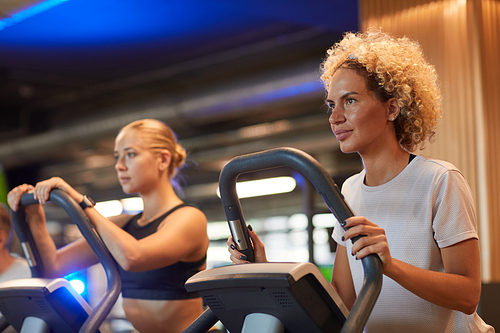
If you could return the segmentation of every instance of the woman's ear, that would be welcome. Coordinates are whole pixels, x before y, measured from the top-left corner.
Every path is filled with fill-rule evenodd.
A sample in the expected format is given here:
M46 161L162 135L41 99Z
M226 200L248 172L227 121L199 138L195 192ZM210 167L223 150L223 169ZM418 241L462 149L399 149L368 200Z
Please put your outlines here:
M397 98L393 97L387 101L387 113L388 121L395 121L398 116L400 112L400 109Z
M171 153L167 150L165 149L160 151L158 157L160 161L159 166L159 168L161 171L168 170L171 162Z

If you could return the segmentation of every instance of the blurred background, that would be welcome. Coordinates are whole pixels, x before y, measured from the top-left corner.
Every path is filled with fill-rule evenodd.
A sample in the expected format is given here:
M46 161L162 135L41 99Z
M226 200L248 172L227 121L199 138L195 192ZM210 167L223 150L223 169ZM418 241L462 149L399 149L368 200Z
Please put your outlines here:
M229 232L220 200L216 193L220 169L233 157L276 147L293 147L306 151L320 162L339 185L349 176L360 171L362 167L359 156L342 154L329 126L318 67L330 46L341 38L344 32L362 30L372 26L417 39L440 75L446 114L439 128L436 142L422 153L451 161L463 171L470 183L477 202L481 236L483 280L489 284L500 281L498 207L500 181L496 175L500 138L495 129L500 123L500 95L495 80L500 74L497 63L500 8L499 1L425 0L385 1L377 0L241 1L80 0L0 1L0 187L0 201L4 201L8 190L22 183L33 183L54 176L60 176L79 191L101 203L111 201L111 213L140 211L140 199L123 194L116 177L113 154L114 138L121 127L136 119L153 118L166 122L176 133L189 154L189 168L184 170L182 185L185 201L196 205L207 214L211 242L208 258L209 267L229 264L226 243ZM295 170L281 168L241 175L240 182L287 176L293 181L286 193L242 198L241 203L246 219L265 241L270 261L314 261L329 277L335 248L330 236L335 221L321 198ZM51 232L59 247L80 236L78 231L59 208L48 204L46 210ZM80 277L86 282L101 273L81 272ZM21 253L20 247L14 242L12 251Z

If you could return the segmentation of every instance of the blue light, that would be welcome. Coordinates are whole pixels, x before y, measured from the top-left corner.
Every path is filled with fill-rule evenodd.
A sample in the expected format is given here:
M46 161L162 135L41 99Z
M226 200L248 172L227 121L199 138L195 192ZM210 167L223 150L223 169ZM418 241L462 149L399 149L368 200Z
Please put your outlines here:
M72 0L42 13L2 31L0 35L0 45L10 47L29 47L34 53L33 48L50 49L56 48L60 49L87 47L96 49L118 47L132 43L164 43L164 37L168 37L171 43L192 43L191 35L200 33L209 34L220 29L230 22L234 22L233 29L237 29L251 26L253 20L248 17L240 17L236 20L232 14L231 9L202 0L194 0L179 2L160 0Z
M73 288L77 293L81 295L85 290L85 285L83 281L76 279L72 279L74 280L70 280L69 282Z
M86 270L82 270L70 274L64 277L70 284L76 292L86 299L88 295L87 284Z
M69 0L47 0L34 6L29 8L1 21L0 22L0 30L13 25L24 20L40 13Z
M334 31L348 31L357 29L357 12L356 1L335 1L321 0L293 5L288 1L282 0L276 1L256 0L252 2L216 0L212 1L200 0L169 1L161 0L71 0L47 0L41 4L38 14L17 24L12 18L0 22L0 26L12 25L7 29L0 28L0 46L3 54L6 50L16 54L37 53L41 50L54 50L58 53L72 49L79 53L81 48L96 50L126 46L137 42L136 49L147 43L158 43L159 47L167 43L171 47L181 47L186 44L202 44L206 38L211 40L215 37L224 38L238 36L239 32L246 34L256 28L261 29L277 19L285 24L296 24L300 26L322 26ZM325 12L332 12L333 17L329 15L317 15L319 6ZM56 8L44 10L51 6ZM227 31L229 25L232 31Z
M202 108L197 111L198 116L202 115L217 114L228 110L235 109L257 105L296 96L313 93L321 93L325 90L319 78L318 80L297 84L282 88L279 88L249 97L240 99L236 101L229 101L225 103L221 103L214 106L210 106Z

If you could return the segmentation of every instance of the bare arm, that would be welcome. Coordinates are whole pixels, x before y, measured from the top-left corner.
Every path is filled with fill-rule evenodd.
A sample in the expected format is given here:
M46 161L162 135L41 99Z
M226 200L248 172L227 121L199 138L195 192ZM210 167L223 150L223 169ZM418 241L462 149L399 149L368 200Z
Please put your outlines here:
M446 308L460 311L469 314L474 312L478 304L481 290L480 273L480 262L479 245L477 239L469 239L441 250L445 273L421 269L395 259L391 257L384 230L363 217L357 216L348 219L346 227L350 228L345 232L344 237L349 239L357 235L367 235L354 243L352 251L359 260L371 253L377 254L381 259L384 274L389 277L414 294L430 302Z
M209 241L206 232L206 217L201 211L193 207L184 207L175 211L166 218L155 233L142 239L138 240L101 215L93 208L87 208L86 212L106 245L115 259L123 269L130 271L144 271L167 266L180 261L197 261L205 255Z
M391 265L385 269L385 274L416 295L432 303L451 309L458 310L467 314L472 314L476 309L480 296L481 289L479 259L479 247L477 239L469 239L441 250L446 273L430 271L418 268L397 260L393 259Z
M348 261L348 255L346 247L337 244L337 248L333 270L332 279L331 283L348 309L351 310L352 307L356 299L356 296L353 282L351 272Z
M86 214L95 227L100 236L114 258L124 270L133 271L144 271L158 268L173 264L179 261L195 261L201 259L206 253L209 241L206 231L207 222L204 214L198 209L191 207L184 207L175 211L165 219L155 233L140 240L136 239L121 228L124 221L120 220L113 221L101 215L95 208L91 207L84 210ZM51 189L56 188L66 191L76 202L81 202L84 197L59 177L55 177L37 184L34 192L37 199L44 203L47 199Z
M28 224L36 245L39 251L44 267L46 277L61 277L89 266L97 262L97 258L90 247L84 239L80 239L58 250L47 229L44 211L40 204L32 205L25 208ZM17 211L19 206L20 198L23 194L34 189L32 185L23 184L11 190L8 195L8 199L9 205L13 211Z

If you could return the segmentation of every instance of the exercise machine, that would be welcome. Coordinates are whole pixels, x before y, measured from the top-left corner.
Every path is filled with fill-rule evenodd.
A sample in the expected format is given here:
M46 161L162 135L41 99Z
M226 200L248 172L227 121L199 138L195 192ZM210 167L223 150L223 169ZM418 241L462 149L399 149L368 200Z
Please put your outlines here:
M197 273L186 282L185 286L188 291L197 291L208 307L183 333L205 332L219 320L231 333L277 333L330 332L355 333L362 332L380 292L382 284L382 267L379 257L373 254L361 259L364 270L364 283L350 312L346 308L333 288L314 265L309 263L254 263L254 256L240 202L236 192L236 181L240 174L280 167L291 167L306 177L314 186L337 219L342 222L354 215L334 181L324 168L313 158L304 152L293 148L277 148L234 158L225 165L221 172L219 180L220 195L232 237L239 251L246 255L252 263L215 268Z
M10 324L19 332L26 333L68 333L75 332L88 333L101 332L100 327L115 303L121 291L121 281L117 263L111 255L95 229L81 208L65 191L54 189L50 192L49 200L63 208L70 218L78 227L81 233L96 254L105 271L107 282L107 288L95 307L91 308L83 298L75 292L67 280L61 278L55 279L43 279L44 267L39 253L26 221L25 207L38 203L31 194L26 193L22 195L18 211L11 214L15 230L32 273L32 278L7 281L0 284L0 312L4 316L0 316L0 333Z

